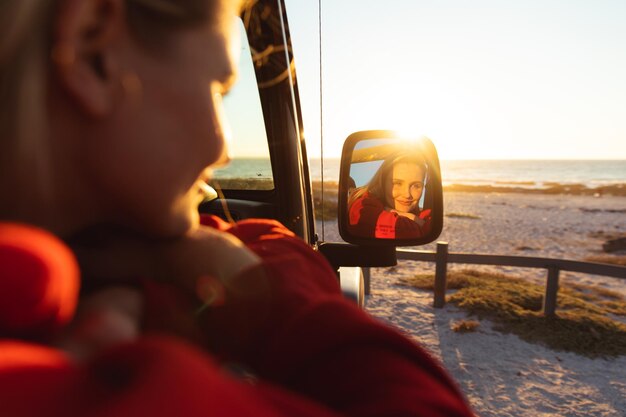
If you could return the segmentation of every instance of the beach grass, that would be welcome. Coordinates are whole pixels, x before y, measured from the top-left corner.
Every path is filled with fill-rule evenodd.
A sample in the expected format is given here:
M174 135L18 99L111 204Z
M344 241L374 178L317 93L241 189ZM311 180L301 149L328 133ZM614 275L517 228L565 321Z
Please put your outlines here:
M460 333L464 333L475 332L478 328L480 326L480 322L475 320L471 320L463 319L464 320L459 320L451 324L451 329L455 332Z
M315 217L318 219L322 219L326 221L336 219L338 215L338 183L325 181L322 187L322 181L313 181L312 184L313 198Z
M216 189L231 190L257 190L268 191L274 189L274 183L272 179L268 178L227 178L223 179L216 179L209 181L209 185Z
M626 317L626 298L620 294L603 288L588 285L564 283L559 290L556 317L543 317L542 304L545 288L522 278L501 274L468 269L448 272L448 289L457 290L447 296L447 301L456 305L479 319L489 319L495 324L494 329L506 333L512 333L529 342L542 344L554 350L567 351L593 358L626 355L626 325L614 316ZM434 274L418 274L412 277L401 279L401 284L432 291L434 283Z
M338 206L336 201L323 200L323 205L321 198L314 197L314 210L316 219L324 220L326 221L331 220L335 220L338 215Z

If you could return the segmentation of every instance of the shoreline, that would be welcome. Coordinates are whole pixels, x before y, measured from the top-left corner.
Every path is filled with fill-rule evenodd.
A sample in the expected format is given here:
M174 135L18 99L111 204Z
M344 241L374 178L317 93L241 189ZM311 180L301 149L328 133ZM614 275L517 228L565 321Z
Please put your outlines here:
M496 182L497 183L481 185L457 183L443 184L443 193L450 192L483 193L507 193L530 194L561 195L580 195L597 197L606 195L622 197L626 197L626 183L622 183L608 184L591 187L581 183L564 183L548 182L539 184L532 182L517 183L506 185ZM336 197L338 190L338 182L334 181L324 181L324 191L325 197ZM321 180L313 180L311 185L315 196L321 193Z
M581 195L598 197L605 195L626 197L626 184L621 183L594 187L589 187L583 184L577 183L570 184L564 183L545 183L536 188L539 184L534 184L522 187L518 185L511 186L495 185L480 185L458 184L443 185L444 192L503 193L539 194L556 195Z

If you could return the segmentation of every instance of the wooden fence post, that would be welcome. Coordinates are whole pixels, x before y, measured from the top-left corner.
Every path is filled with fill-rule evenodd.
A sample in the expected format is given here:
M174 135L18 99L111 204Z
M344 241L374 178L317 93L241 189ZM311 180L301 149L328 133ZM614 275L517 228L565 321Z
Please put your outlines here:
M437 242L436 257L436 265L434 289L434 308L443 308L445 304L446 282L448 250L448 242Z
M548 274L545 293L544 298L543 307L544 317L554 317L556 309L557 303L557 296L559 284L559 275L560 271L558 267L554 266L548 268Z
M368 267L363 267L362 270L363 274L364 294L366 295L370 295L370 268Z

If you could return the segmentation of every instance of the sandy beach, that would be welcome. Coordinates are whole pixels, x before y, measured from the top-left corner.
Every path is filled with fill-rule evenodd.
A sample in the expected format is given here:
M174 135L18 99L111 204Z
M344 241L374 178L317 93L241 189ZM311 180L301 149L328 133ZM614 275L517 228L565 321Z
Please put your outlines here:
M496 332L489 321L482 320L478 330L472 333L458 333L451 330L452 323L468 317L465 312L450 304L441 310L432 308L432 293L398 285L398 280L419 271L432 270L434 265L422 262L402 261L394 268L372 268L372 291L366 301L366 308L372 315L401 329L439 358L456 379L479 415L486 416L587 416L626 417L626 354L614 359L590 359L576 354L551 350L539 345L527 343L515 336ZM608 238L626 235L626 197L611 196L561 195L447 192L444 196L446 214L443 233L438 240L449 242L449 252L503 254L581 260L603 255L602 245ZM617 291L626 296L626 280L562 272L561 282L571 281L596 285ZM544 282L546 272L541 270L501 267L481 267ZM326 240L339 240L335 221L327 221L324 225ZM417 249L434 250L434 243ZM471 267L464 265L451 265L450 269Z

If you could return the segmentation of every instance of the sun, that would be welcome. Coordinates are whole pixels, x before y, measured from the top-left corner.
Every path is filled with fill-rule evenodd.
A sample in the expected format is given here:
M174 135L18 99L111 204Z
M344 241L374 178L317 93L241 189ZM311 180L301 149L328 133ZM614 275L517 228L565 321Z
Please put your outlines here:
M420 89L419 95L423 99L416 100L413 94L407 94L405 90L399 90L397 94L378 99L381 103L385 102L393 104L379 107L384 110L376 115L372 113L371 118L378 118L377 123L381 126L395 130L404 137L408 138L425 136L431 139L437 148L441 159L477 159L486 152L481 143L481 134L483 130L477 107L470 105L470 100L466 97L460 96L458 91L447 91L436 86Z

